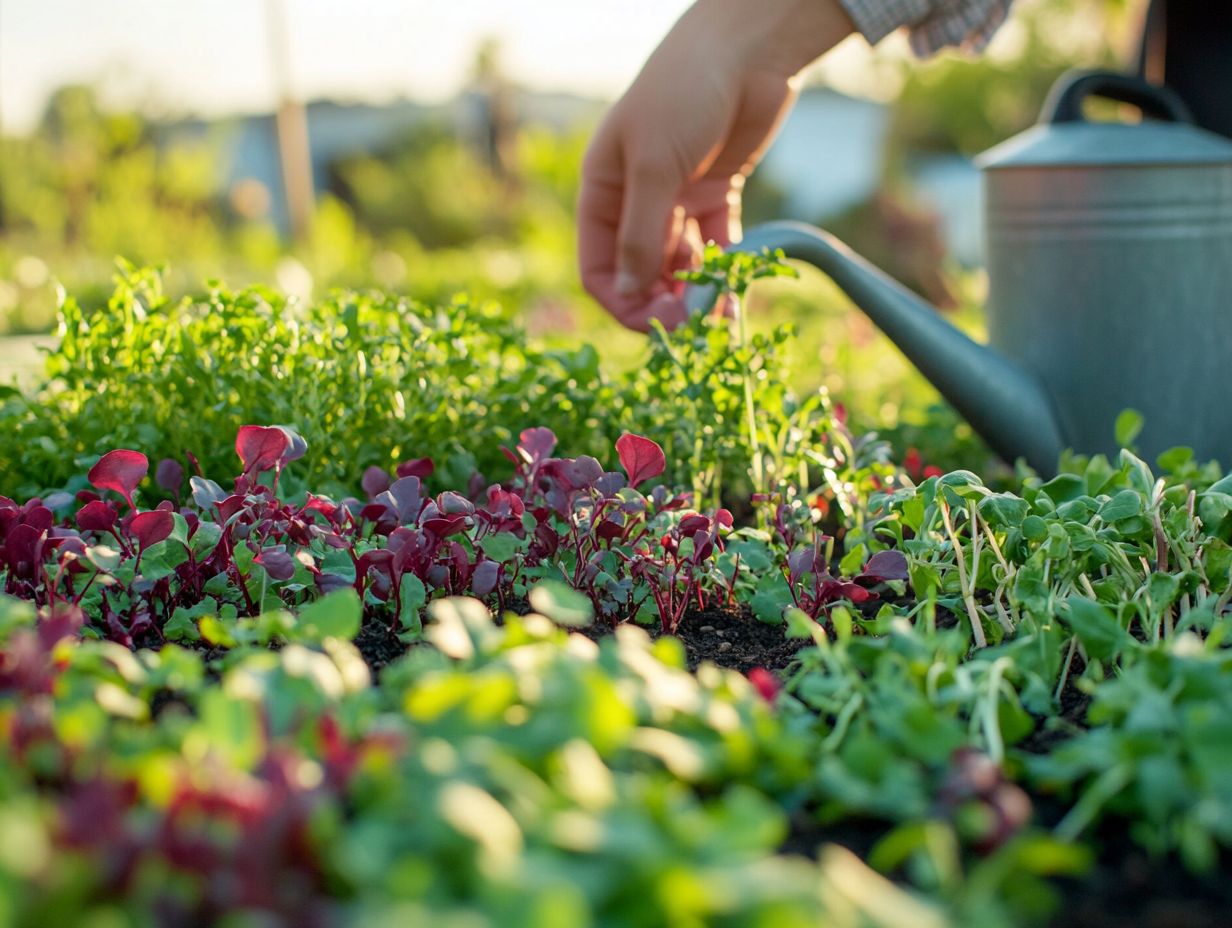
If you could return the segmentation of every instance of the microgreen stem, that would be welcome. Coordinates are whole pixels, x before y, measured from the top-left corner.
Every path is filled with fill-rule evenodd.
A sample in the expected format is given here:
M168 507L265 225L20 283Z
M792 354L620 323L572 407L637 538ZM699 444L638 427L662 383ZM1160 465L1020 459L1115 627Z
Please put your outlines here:
M1133 773L1129 764L1123 763L1108 769L1091 784L1075 804L1054 829L1054 835L1060 840L1067 842L1074 842L1081 834L1097 817L1100 809L1129 783Z
M847 701L837 715L833 728L822 744L822 754L827 754L837 749L843 740L852 721L863 705L863 696L857 692Z
M745 367L742 377L746 422L750 447L754 492L761 493L766 492L765 484L764 463L758 439L752 372ZM743 350L748 347L747 323L742 298L733 293L729 293L728 298L737 322L737 335L739 348Z
M953 525L948 504L943 495L939 495L937 499L945 528L955 552L955 558L963 600L971 625L976 648L983 648L988 646L982 625L982 619L974 600L974 591L968 577L964 553Z
M1066 684L1067 682L1078 641L1077 636L1073 636L1070 640L1059 681L1054 692L1054 702L1059 703Z
M1004 740L1000 730L998 714L999 698L1005 672L1011 665L1010 657L1002 657L993 662L989 670L988 692L983 705L983 727L990 757L999 764L1004 761Z

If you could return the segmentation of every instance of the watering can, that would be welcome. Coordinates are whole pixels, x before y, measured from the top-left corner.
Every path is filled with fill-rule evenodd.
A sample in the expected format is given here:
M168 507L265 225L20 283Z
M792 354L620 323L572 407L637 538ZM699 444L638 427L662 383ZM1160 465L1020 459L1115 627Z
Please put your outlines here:
M1122 74L1072 71L1053 88L1037 125L979 157L985 193L985 236L989 290L986 345L973 341L917 296L826 233L801 223L776 222L754 227L735 248L745 251L777 249L828 274L960 412L997 453L1010 462L1020 457L1042 474L1054 473L1062 450L1115 454L1114 422L1121 411L1132 407L1145 417L1137 448L1150 458L1171 447L1187 444L1201 458L1232 465L1232 141L1193 126L1185 105L1173 92ZM1146 118L1139 124L1089 122L1083 116L1083 102L1093 96L1136 105ZM695 286L685 297L694 310L713 300L713 294Z

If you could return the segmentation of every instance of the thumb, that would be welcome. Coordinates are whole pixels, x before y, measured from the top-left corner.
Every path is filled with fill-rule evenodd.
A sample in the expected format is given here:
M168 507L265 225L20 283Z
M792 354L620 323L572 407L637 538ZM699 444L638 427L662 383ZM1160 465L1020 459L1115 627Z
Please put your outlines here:
M626 168L625 186L617 241L617 275L615 283L617 293L626 296L646 293L659 277L665 262L665 253L671 236L674 206L683 181L668 165L666 160L662 162L642 160Z

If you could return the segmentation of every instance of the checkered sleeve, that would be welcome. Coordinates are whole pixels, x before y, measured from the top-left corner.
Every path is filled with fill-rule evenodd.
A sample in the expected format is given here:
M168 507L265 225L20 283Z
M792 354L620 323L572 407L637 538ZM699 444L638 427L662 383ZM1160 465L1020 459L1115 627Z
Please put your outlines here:
M858 30L870 44L875 44L900 27L907 26L913 52L920 57L927 57L948 46L957 46L970 51L982 50L1007 17L1012 0L839 0Z

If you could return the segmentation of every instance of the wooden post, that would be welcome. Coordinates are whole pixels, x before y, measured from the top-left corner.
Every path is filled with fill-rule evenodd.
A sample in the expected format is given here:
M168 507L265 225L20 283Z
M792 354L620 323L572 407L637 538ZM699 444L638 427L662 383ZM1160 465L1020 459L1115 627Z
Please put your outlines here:
M297 241L303 241L310 234L314 202L313 182L307 121L305 107L293 92L290 70L285 10L282 0L266 0L267 24L271 58L278 97L275 121L280 166L292 237Z

